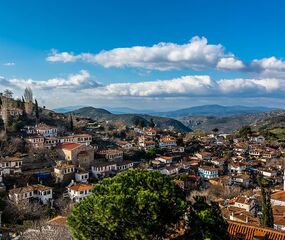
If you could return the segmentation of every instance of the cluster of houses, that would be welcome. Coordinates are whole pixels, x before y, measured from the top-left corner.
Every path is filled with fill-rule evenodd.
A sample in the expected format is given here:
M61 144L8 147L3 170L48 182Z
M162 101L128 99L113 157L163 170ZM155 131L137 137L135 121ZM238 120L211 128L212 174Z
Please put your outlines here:
M52 204L54 197L54 186L64 188L64 196L68 197L72 202L77 203L91 194L96 186L95 182L107 176L113 176L120 172L133 168L141 168L151 171L159 171L163 174L173 177L178 185L189 194L193 190L202 190L217 186L230 189L235 188L243 190L239 196L231 198L220 199L223 215L230 222L232 221L259 226L260 202L261 195L254 178L259 174L271 179L274 184L273 193L271 197L275 223L274 227L278 230L285 230L285 186L279 189L283 182L284 169L282 156L283 152L282 148L273 147L268 144L263 136L254 136L247 140L237 138L233 135L225 134L212 134L194 139L199 142L200 148L189 151L189 142L185 138L178 142L179 133L149 127L141 129L134 128L134 136L130 139L109 138L110 146L100 146L94 139L94 131L98 129L87 125L86 130L76 134L62 132L56 127L41 123L34 126L27 126L22 129L27 144L34 149L47 149L56 152L58 158L49 170L53 180L53 187L44 184L40 181L36 184L18 186L8 189L8 197L15 202L37 200L43 204ZM0 157L0 181L2 185L6 176L26 174L22 167L25 163L25 158L19 154L14 156ZM155 150L152 159L137 159L129 157L128 153L132 151L143 151L147 152L151 149ZM47 169L38 169L38 173L47 171ZM249 194L244 194L245 190L249 190Z

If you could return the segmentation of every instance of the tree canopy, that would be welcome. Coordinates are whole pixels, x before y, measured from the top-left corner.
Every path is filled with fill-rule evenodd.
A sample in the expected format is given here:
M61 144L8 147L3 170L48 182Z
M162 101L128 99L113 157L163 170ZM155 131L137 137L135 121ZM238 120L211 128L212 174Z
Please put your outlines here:
M184 239L199 240L228 240L229 236L227 230L228 225L226 221L222 216L220 209L217 203L212 202L207 204L206 197L202 196L196 196L193 203L189 206L187 215L187 219L186 223L187 229Z
M247 138L248 136L252 134L252 130L250 126L244 126L239 130L238 135L243 138Z
M118 239L122 240L127 239L160 239L168 234L168 230L182 218L185 210L186 205L185 196L181 189L168 177L163 175L157 171L149 171L136 169L124 172L112 178L105 178L95 188L92 195L83 200L74 207L68 219L68 224L74 238L83 240L88 239L110 239L114 240Z

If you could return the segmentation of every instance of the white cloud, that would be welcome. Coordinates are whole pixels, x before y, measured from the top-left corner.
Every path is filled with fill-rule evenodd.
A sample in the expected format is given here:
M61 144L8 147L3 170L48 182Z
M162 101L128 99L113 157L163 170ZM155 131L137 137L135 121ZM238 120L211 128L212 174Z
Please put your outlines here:
M89 72L85 70L81 70L79 73L70 75L66 78L54 78L46 80L21 79L16 78L10 79L8 80L4 78L0 78L0 84L11 87L22 89L26 88L28 86L33 88L34 89L42 90L57 89L67 89L78 90L86 88L93 88L99 86L99 84L95 81L90 78L90 76Z
M216 83L208 76L182 76L184 77L168 80L160 80L147 82L131 83L115 83L93 89L87 89L86 92L94 94L98 96L106 96L110 95L115 96L138 96L142 97L159 96L174 96L191 95L189 94L198 95L204 95L208 93L216 88Z
M285 93L285 80L279 79L270 78L267 78L263 79L234 79L220 80L218 84L221 91L225 94L240 94L240 96L248 95L250 96L265 95L272 94L272 95L276 94Z
M273 56L268 58L256 59L249 62L246 62L241 59L237 58L234 54L226 52L222 44L209 44L207 38L195 36L189 42L184 44L168 43L159 43L152 46L137 46L122 48L117 48L97 53L81 53L77 55L67 52L57 52L56 50L52 50L51 54L47 57L47 61L56 62L69 62L82 61L100 65L106 68L114 67L117 68L123 68L128 67L163 71L185 69L203 70L207 68L219 70L238 71L249 73L259 76L271 78L278 77L285 77L285 61L284 61Z
M221 58L217 64L217 68L219 69L230 70L240 70L245 68L245 67L244 63L240 60L237 59L233 57L227 57L225 58Z
M285 79L275 78L243 78L214 80L210 76L206 75L183 76L181 77L167 80L147 81L133 83L129 82L121 83L113 83L103 86L99 84L91 78L89 72L83 70L78 73L71 75L65 78L54 78L45 80L23 79L6 79L0 76L0 89L10 88L16 95L21 96L25 87L30 86L35 91L35 96L47 105L56 106L80 105L100 104L105 106L119 104L124 105L137 104L143 106L146 100L151 107L151 101L162 102L167 101L170 105L172 98L173 102L186 101L192 102L193 99L207 99L208 103L218 99L226 98L235 101L234 99L249 99L260 98L283 99L285 95ZM186 102L181 102L181 106L185 106Z
M80 56L75 56L73 53L63 52L58 53L56 49L52 49L51 52L51 53L46 59L47 61L52 62L65 62L63 63L71 62L75 62L75 61L80 59Z
M77 55L65 52L61 53L55 51L46 59L49 61L56 61L67 62L79 60L101 65L106 68L113 67L121 68L124 67L129 67L142 68L152 70L159 70L163 71L177 69L194 68L192 69L211 68L215 68L219 61L224 58L230 58L235 70L238 64L242 64L231 54L226 54L222 45L209 44L205 37L200 38L196 36L192 38L190 42L181 45L173 43L159 43L150 47L142 46L136 46L128 48L117 48L107 51L103 51L97 54L85 53ZM230 65L228 64L226 69L230 69ZM234 65L232 62L236 61Z
M15 63L13 62L7 62L3 64L3 66L12 67L10 66L15 66Z
M140 97L177 97L186 96L197 97L225 96L240 97L245 96L250 97L271 95L272 97L277 96L284 95L285 91L285 80L283 79L268 78L260 79L223 79L215 81L205 74L201 76L185 76L169 80L162 80L146 82L132 83L115 83L93 89L92 88L84 90L87 94L91 94L102 97L105 96L117 96Z
M285 61L278 59L275 57L270 57L268 58L256 59L251 62L250 66L250 70L254 72L258 73L262 76L267 77L285 77Z

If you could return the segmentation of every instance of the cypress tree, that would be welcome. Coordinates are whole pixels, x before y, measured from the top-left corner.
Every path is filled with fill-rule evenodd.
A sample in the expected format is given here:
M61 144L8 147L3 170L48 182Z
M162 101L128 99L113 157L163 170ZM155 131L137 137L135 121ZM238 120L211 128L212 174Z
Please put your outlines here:
M73 131L74 129L73 118L71 114L70 116L70 130Z
M35 100L35 115L38 121L39 117L39 114L38 103L36 99Z
M274 226L274 222L273 213L271 205L271 191L270 189L271 183L272 182L262 176L258 176L258 178L257 180L259 185L261 189L262 199L262 204L261 202L262 208L262 213L260 221L261 225L265 227L269 227L273 228Z

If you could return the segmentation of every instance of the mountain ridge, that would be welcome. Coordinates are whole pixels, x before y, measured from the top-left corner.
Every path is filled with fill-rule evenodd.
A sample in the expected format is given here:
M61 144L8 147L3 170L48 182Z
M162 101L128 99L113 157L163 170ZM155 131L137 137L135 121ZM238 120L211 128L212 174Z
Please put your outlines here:
M150 123L151 119L153 119L157 127L162 128L173 128L177 130L182 132L186 132L191 131L191 129L187 127L182 123L179 121L175 119L163 117L149 115L147 114L114 114L106 110L101 108L88 107L84 107L70 112L68 113L73 114L79 116L91 118L91 119L99 121L107 121L115 123L121 122L128 126L129 126L133 125L136 119L140 121L143 121L146 126Z
M250 107L250 106L237 105L227 106L216 104L210 105L203 105L184 108L174 110L162 111L156 111L144 109L144 110L137 109L133 109L128 107L104 107L101 109L105 109L110 112L114 114L147 114L151 115L171 117L194 116L225 116L238 115L254 113L259 112L263 112L275 110L281 110L280 108L276 108L260 106L254 106ZM73 111L81 108L88 107L79 105L77 106L71 106L56 108L52 110L63 113Z

